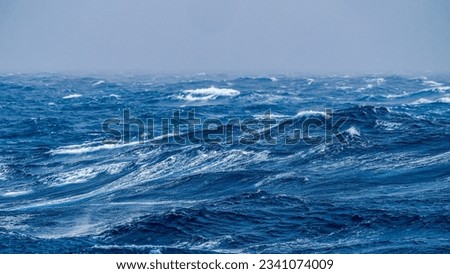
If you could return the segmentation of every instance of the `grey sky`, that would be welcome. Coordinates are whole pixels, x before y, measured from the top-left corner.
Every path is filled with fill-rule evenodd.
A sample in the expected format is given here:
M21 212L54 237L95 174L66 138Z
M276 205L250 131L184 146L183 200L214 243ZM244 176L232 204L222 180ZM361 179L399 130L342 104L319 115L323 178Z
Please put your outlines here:
M224 0L168 0L163 1L125 0L68 1L56 0L0 0L0 72L80 71L85 72L119 72L132 71L176 73L191 72L221 72L276 73L291 72L315 74L334 73L409 73L423 72L450 73L450 1L442 0L379 0L375 1L353 0L340 1L332 0L303 1L293 0Z

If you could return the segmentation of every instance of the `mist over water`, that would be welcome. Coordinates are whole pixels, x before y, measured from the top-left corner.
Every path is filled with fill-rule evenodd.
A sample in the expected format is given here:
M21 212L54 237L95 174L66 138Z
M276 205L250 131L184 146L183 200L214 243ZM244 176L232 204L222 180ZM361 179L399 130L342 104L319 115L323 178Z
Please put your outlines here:
M393 1L383 0L375 2L347 1L268 1L216 1L198 0L186 2L181 0L161 1L123 1L117 0L45 1L3 0L0 5L0 71L5 73L30 72L109 72L196 73L200 72L229 73L282 73L321 74L376 73L395 74L449 73L450 26L450 4L446 0L424 1Z

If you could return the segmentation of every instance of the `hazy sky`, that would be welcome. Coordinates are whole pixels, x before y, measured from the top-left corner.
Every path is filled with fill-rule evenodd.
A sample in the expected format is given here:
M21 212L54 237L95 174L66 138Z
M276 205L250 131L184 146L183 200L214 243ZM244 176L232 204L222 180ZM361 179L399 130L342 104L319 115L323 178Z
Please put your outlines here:
M308 1L290 0L192 0L164 0L156 1L134 0L42 0L38 1L0 0L0 72L47 72L51 71L68 72L122 72L133 71L175 73L206 72L282 73L291 72L314 74L337 73L412 73L421 72L450 73L450 0L379 0L375 1L353 0L312 0Z

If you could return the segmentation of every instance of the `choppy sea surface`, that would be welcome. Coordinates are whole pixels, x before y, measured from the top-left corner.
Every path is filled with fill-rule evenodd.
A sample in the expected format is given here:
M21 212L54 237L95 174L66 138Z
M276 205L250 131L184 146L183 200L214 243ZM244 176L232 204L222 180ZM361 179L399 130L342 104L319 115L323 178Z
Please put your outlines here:
M450 253L450 77L361 76L302 77L234 77L222 75L158 76L67 76L56 74L0 75L0 253ZM166 143L151 142L165 135L161 127L155 123L154 137L131 126L130 141L104 142L112 136L101 127L105 120L115 118L122 122L110 126L120 131L125 109L135 119L170 119L178 109L185 118L189 111L195 111L196 118L225 121L235 119L262 120L267 110L276 122L270 127L278 128L286 119L291 121L289 130L270 133L276 143L223 143L205 142L178 144L172 140ZM301 127L306 120L322 121L328 117L327 109L332 110L333 120L346 120L339 129L343 142L332 136L332 142L283 142L286 136L294 136L292 129ZM315 136L321 136L320 122L312 125ZM263 130L254 127L254 135L263 136Z

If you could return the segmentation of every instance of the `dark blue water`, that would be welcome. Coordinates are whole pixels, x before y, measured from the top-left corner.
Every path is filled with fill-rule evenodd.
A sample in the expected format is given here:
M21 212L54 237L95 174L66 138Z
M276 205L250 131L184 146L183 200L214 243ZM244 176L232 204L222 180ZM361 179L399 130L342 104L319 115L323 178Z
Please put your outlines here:
M12 75L0 77L0 253L7 253L301 253L450 253L450 79L441 77L315 77L240 78L217 75L200 75L176 77L123 76L111 77L69 77L53 74L36 75ZM293 122L285 132L272 132L274 144L261 141L248 144L239 143L240 136L234 136L231 143L198 142L181 145L172 140L167 143L152 142L165 133L159 122L154 125L154 136L131 127L130 142L111 144L111 135L102 130L102 122L110 118L123 119L123 110L129 110L132 118L159 120L172 117L174 111L180 110L183 118L193 109L197 119L246 119L260 121L269 109L276 123L270 126L278 128L284 119ZM310 128L317 142L287 144L283 141L307 120L320 122ZM332 120L347 119L338 130L345 143L332 135L332 142L318 138L327 132L319 125L331 116L325 109L332 110ZM262 136L264 131L257 127L254 132Z

